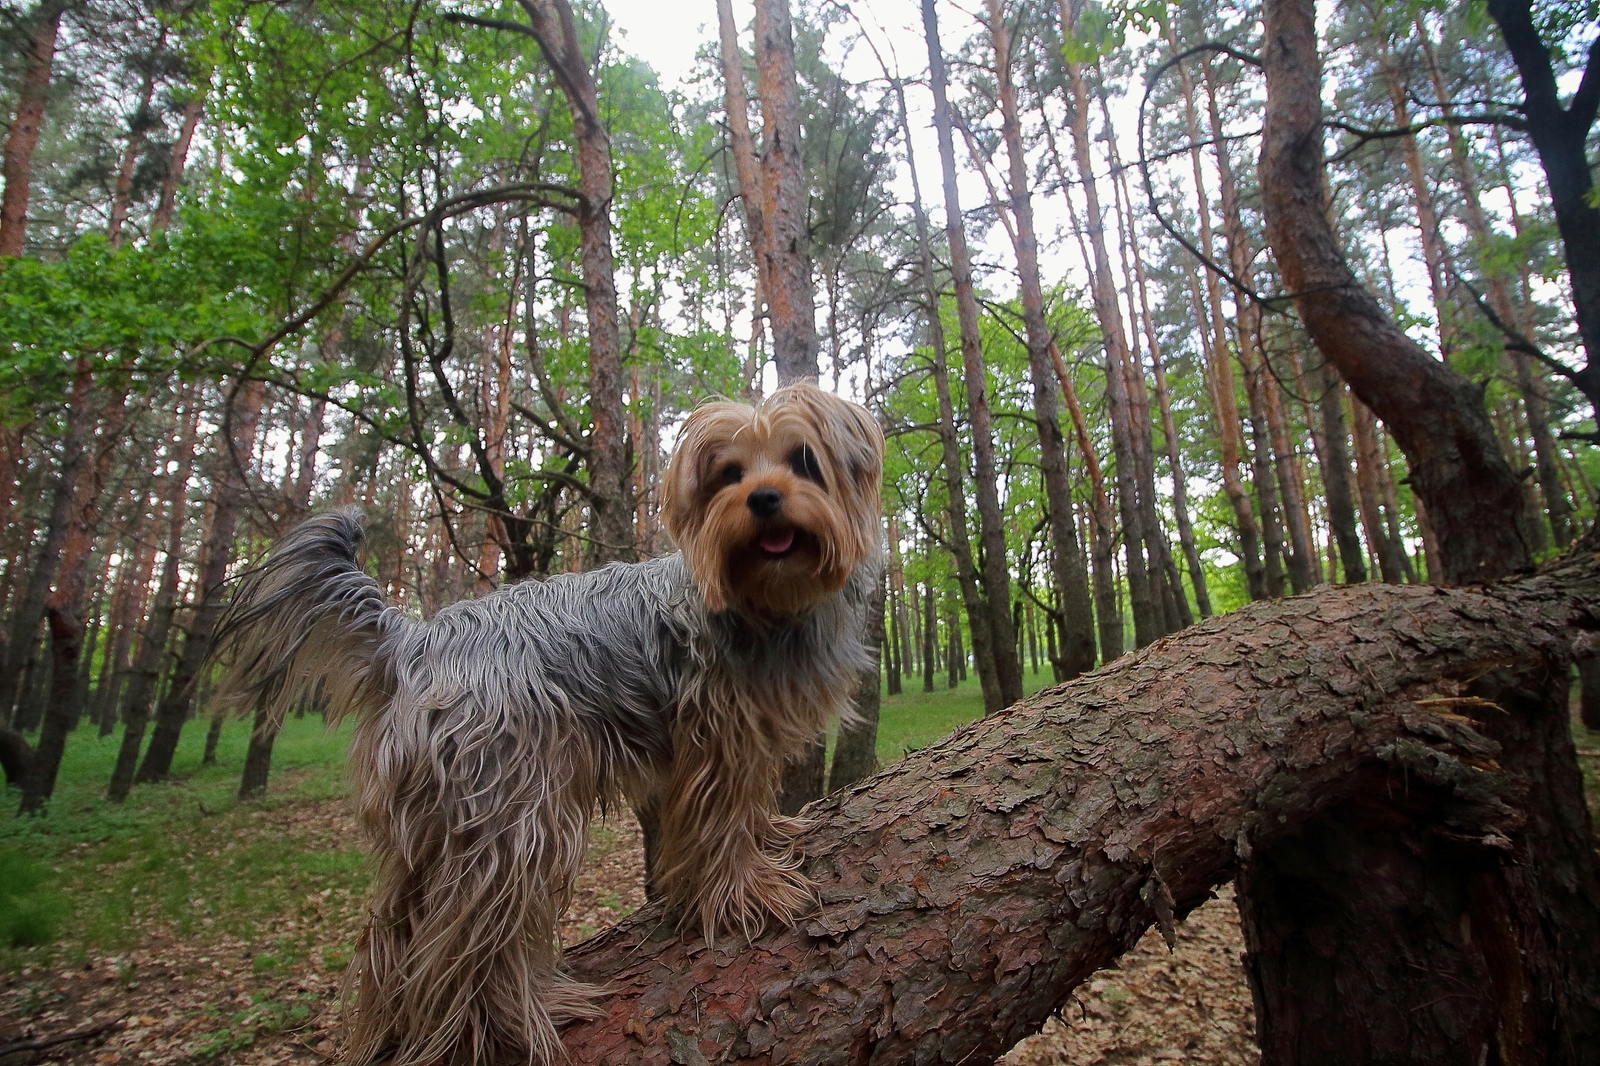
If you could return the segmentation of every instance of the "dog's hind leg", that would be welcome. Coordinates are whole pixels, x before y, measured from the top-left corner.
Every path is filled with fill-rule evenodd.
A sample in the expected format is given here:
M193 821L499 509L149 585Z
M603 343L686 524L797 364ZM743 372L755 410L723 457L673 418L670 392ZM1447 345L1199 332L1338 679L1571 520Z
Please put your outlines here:
M462 1066L499 1062L552 1062L561 1057L555 1026L567 1017L590 1012L587 989L558 976L558 925L585 849L587 824L598 796L592 749L582 731L552 716L493 708L470 696L456 706L391 715L362 725L353 748L361 820L371 835L378 863L370 898L371 921L351 967L351 1063Z

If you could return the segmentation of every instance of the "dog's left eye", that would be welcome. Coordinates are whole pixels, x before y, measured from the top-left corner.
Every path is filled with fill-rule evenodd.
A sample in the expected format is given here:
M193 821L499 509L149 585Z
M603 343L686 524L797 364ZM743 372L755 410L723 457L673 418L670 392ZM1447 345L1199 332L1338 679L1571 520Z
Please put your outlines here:
M815 453L807 445L801 445L792 452L788 460L790 468L795 475L812 481L820 486L824 485L824 479Z

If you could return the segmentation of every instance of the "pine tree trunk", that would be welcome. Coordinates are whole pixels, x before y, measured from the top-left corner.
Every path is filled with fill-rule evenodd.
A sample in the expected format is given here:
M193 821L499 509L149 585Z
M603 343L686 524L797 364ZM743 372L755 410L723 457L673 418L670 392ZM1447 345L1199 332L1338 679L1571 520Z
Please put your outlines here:
M1122 525L1125 563L1124 573L1135 626L1135 646L1143 648L1158 637L1162 628L1145 561L1145 534L1141 516L1129 385L1126 372L1127 342L1118 305L1104 233L1104 223L1093 174L1088 117L1089 99L1081 63L1066 63L1074 162L1084 191L1084 221L1094 262L1090 266L1092 302L1104 339L1108 405L1116 467L1117 506ZM1076 17L1069 0L1060 0L1059 6L1063 32L1070 35Z
M975 666L979 675L986 713L993 713L1004 706L993 654L988 611L971 547L962 460L949 381L946 338L941 313L941 295L936 278L929 228L921 197L903 86L898 80L894 83L901 132L913 194L913 217L917 233L923 295L931 353L931 365L939 411L939 435L946 488L951 550L964 606L973 634L972 638ZM891 695L900 693L899 679L894 680Z
M972 437L975 493L979 515L984 601L1001 707L1008 706L1022 697L1023 687L1013 654L1015 636L1010 617L1010 583L1004 529L998 496L993 423L988 404L987 376L980 335L971 263L957 188L953 140L944 61L938 35L937 20L933 0L922 0L923 21L929 54L934 110L942 168L947 230L964 368L969 429Z
M840 722L828 784L828 791L833 792L871 776L878 768L876 745L881 704L880 671L878 663L886 643L884 626L885 582L880 581L868 605L868 623L867 644L873 651L874 664L863 676L862 683L853 700L856 720Z
M268 782L272 752L280 723L264 708L258 708L255 714L238 794L240 799L249 799L265 794ZM208 735L208 745L214 757L215 744Z
M1196 275L1190 274L1191 295L1197 326L1201 335L1209 388L1213 400L1212 407L1217 421L1221 455L1221 476L1224 493L1232 508L1239 537L1238 553L1244 568L1249 595L1253 601L1266 597L1266 580L1261 555L1260 530L1239 469L1243 449L1235 383L1226 338L1226 327L1217 277L1209 270L1204 270L1204 299ZM1209 199L1200 149L1201 136L1195 103L1193 79L1181 64L1179 70L1184 98L1186 130L1190 145L1191 174L1196 188L1201 250L1209 257L1215 257ZM1169 23L1168 43L1176 50L1174 30Z
M45 613L46 601L57 574L63 550L69 536L78 484L89 459L88 448L94 429L91 409L93 378L87 360L80 360L70 394L58 470L45 535L35 556L23 596L13 612L11 632L6 644L4 663L0 663L0 719L8 719L24 672L37 655L39 629Z
M225 439L212 456L213 505L204 538L195 591L196 606L189 628L183 632L175 669L156 711L154 732L135 779L137 783L153 783L166 780L182 729L193 708L196 682L210 651L215 626L225 607L224 581L234 553L236 527L249 490L240 478L235 462L245 462L253 452L264 390L260 381L245 383L232 417L232 449Z
M629 487L621 351L610 219L613 197L611 142L600 120L597 87L578 37L574 14L567 0L520 0L540 47L567 99L575 133L581 198L578 211L580 254L589 344L589 402L592 424L588 444L590 535L583 562L589 567L636 559Z
M1336 539L1345 584L1359 584L1367 580L1351 489L1351 471L1348 446L1348 435L1344 420L1344 386L1333 367L1325 362L1312 371L1311 377L1316 383L1324 449L1321 459L1321 472L1330 525Z
M1412 487L1423 500L1439 538L1443 577L1447 584L1489 579L1529 566L1519 481L1507 464L1483 409L1479 388L1432 359L1393 324L1347 266L1325 211L1321 127L1321 79L1315 32L1306 0L1273 0L1267 6L1269 25L1266 55L1268 97L1259 171L1267 233L1284 281L1313 340L1355 392L1384 421L1407 456Z
M186 493L194 464L200 403L191 393L188 410L174 413L180 426L172 452L178 456L178 467L166 482L167 536L162 574L153 605L146 622L132 668L125 701L124 730L106 797L117 804L125 800L131 788L157 685L165 659L180 589L183 532L187 522Z
M79 485L73 507L72 522L62 550L57 582L45 605L50 637L51 681L48 701L29 776L23 790L18 814L41 813L52 794L68 734L79 716L79 666L84 647L85 627L80 615L99 525L100 507L126 412L126 384L115 384L96 413L101 433L88 473Z
M762 213L767 229L765 253L769 260L767 299L779 385L799 381L817 381L819 340L816 332L808 208L808 197L801 140L800 106L791 21L788 0L756 0L754 25L758 94L761 104L763 144L760 157L763 195Z
M1535 24L1531 0L1489 0L1487 11L1497 23L1518 71L1525 99L1521 108L1527 133L1540 157L1563 246L1577 325L1589 360L1572 380L1595 408L1600 409L1600 205L1595 202L1593 174L1587 151L1598 102L1593 79L1600 75L1595 44L1590 44L1584 89L1568 108L1563 108L1549 48L1542 40Z
M1092 669L1095 662L1094 615L1074 518L1070 478L1049 351L1053 340L1045 312L1028 170L1011 70L1011 47L1001 0L988 0L988 21L995 62L1009 168L1010 206L1015 225L1014 246L1018 267L1041 469L1052 547L1052 575L1060 595L1063 630L1062 660L1068 678Z
M5 143L3 161L4 190L0 197L0 258L21 256L24 250L32 171L33 154L39 140L44 112L48 99L60 20L69 3L65 0L41 0L32 17L31 45L21 77L17 107Z
M1364 795L1330 800L1296 837L1248 851L1240 871L1240 907L1258 1006L1258 1036L1265 1064L1362 1061L1459 1062L1572 1062L1600 1036L1600 955L1557 948L1600 939L1600 881L1567 719L1567 662L1503 655L1487 659L1451 687L1429 686L1428 693L1475 722L1467 756L1517 769L1517 826L1508 832L1452 834L1426 825L1459 822L1488 798L1468 784L1479 771L1429 778L1380 799L1394 777L1380 773ZM1436 525L1446 583L1487 580L1528 566L1519 489L1482 408L1481 391L1420 350L1386 316L1345 264L1324 207L1320 70L1313 0L1268 0L1264 10L1267 102L1260 171L1268 238L1305 327L1323 353L1382 418L1407 452L1413 485ZM1563 574L1544 577L1573 582L1588 560L1575 555ZM1403 593L1438 599L1451 594L1434 587ZM1318 996L1337 986L1337 1013ZM1411 627L1395 619L1394 639L1406 640Z
M1561 483L1557 445L1550 431L1542 371L1526 355L1509 351L1536 454L1536 472L1554 542L1563 549L1572 541L1571 506ZM1446 125L1453 169L1465 220L1478 251L1480 271L1485 278L1488 304L1506 325L1519 321L1510 294L1510 280L1500 265L1487 261L1492 233L1481 204L1477 176L1473 168L1469 148L1458 124ZM1419 16L1414 22L1438 100L1450 100L1425 24Z
M1395 585L1403 580L1403 567L1400 561L1398 547L1390 540L1381 512L1379 473L1382 462L1372 411L1357 398L1352 397L1352 424L1356 455L1356 476L1361 508L1361 521L1372 556L1378 560L1382 581Z

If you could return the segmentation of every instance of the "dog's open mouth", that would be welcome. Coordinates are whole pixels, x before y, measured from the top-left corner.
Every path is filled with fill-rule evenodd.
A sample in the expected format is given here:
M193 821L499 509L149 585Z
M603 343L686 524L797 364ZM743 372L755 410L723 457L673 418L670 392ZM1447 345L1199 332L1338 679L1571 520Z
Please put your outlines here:
M797 539L795 529L791 527L769 529L762 533L758 540L758 545L763 554L770 558L781 558L791 553L795 548Z

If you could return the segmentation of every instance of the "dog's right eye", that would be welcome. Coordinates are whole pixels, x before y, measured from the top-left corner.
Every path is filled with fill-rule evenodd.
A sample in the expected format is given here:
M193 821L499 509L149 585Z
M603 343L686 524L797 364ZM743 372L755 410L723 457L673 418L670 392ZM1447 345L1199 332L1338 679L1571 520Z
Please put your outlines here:
M721 482L724 486L737 484L743 480L743 468L738 464L730 464L721 471L720 478Z

